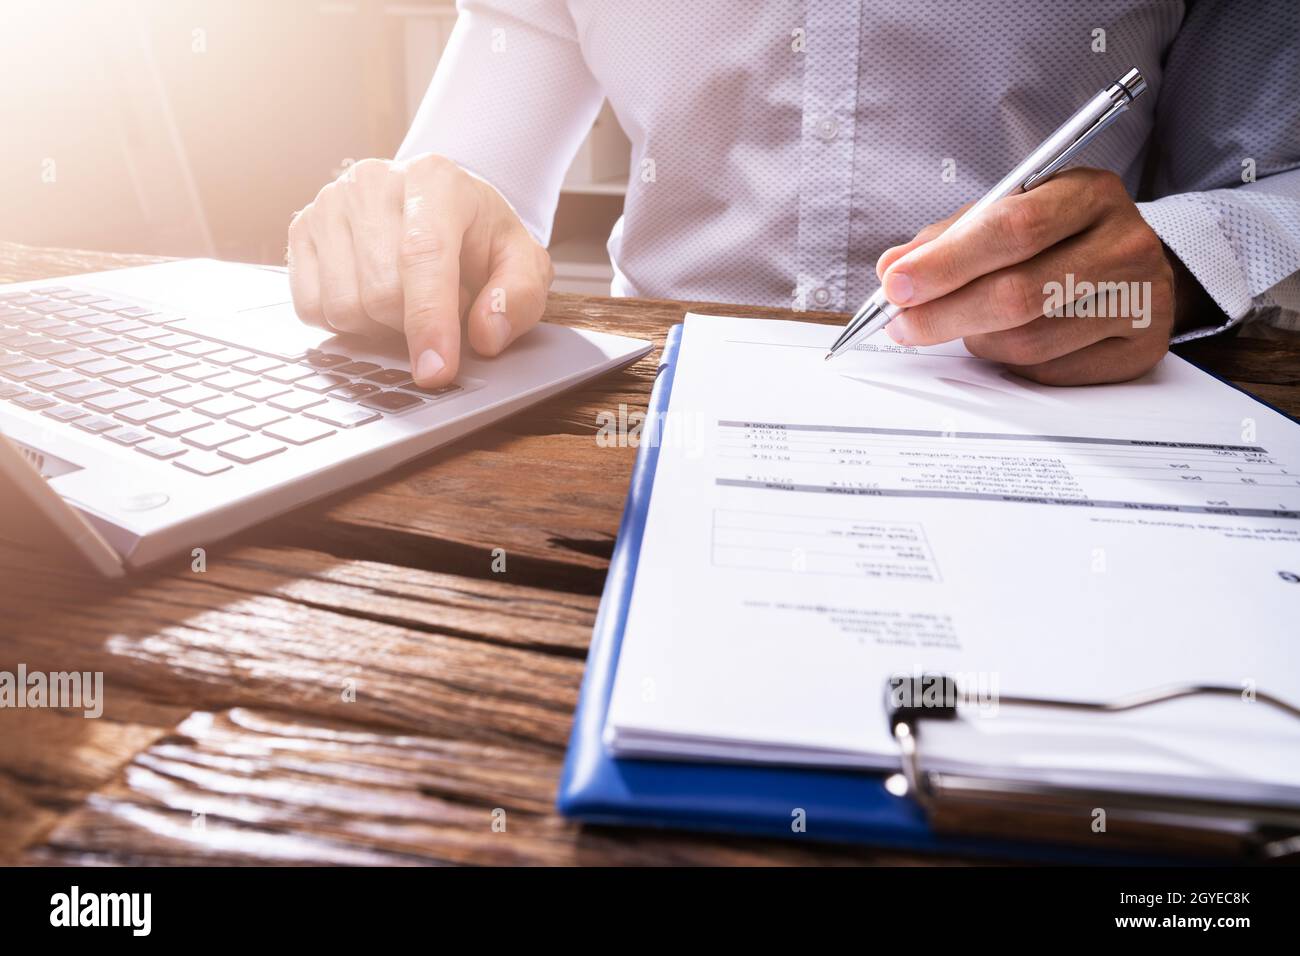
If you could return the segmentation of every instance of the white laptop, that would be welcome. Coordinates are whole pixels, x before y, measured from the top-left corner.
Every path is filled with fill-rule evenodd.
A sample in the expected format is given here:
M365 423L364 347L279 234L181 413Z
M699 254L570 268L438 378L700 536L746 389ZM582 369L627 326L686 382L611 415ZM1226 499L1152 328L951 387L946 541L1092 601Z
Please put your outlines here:
M498 358L484 361L467 349L455 384L436 391L418 389L411 380L405 344L341 337L301 324L293 311L284 270L206 260L185 261L0 286L0 535L79 556L105 574L115 575L216 540L292 508L357 483L564 390L635 361L652 349L647 341L541 323Z

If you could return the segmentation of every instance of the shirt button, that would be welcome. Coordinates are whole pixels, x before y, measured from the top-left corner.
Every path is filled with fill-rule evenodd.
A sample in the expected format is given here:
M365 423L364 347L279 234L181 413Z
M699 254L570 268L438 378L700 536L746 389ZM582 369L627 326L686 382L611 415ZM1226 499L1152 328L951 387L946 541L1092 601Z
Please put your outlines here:
M814 301L819 305L827 305L831 299L831 292L825 287L819 287L814 291L813 296Z
M817 134L821 139L828 142L834 140L837 135L839 125L834 116L826 116L819 119L815 125Z

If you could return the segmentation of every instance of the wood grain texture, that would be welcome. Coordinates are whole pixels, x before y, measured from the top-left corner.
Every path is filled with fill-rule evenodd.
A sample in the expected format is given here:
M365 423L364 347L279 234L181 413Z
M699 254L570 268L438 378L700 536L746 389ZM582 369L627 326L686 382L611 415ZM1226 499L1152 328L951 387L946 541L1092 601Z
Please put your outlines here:
M600 593L636 449L597 445L600 413L644 410L656 367L656 354L387 475L209 547L206 572L194 573L186 558L112 585L0 543L0 669L89 670L105 673L105 716L92 721L53 711L0 711L0 863L500 864L845 863L914 861L882 852L638 830L579 827L558 818L551 808ZM1180 348L1181 353L1295 415L1300 412L1300 342L1211 341ZM627 301L555 294L548 303L548 320L650 338L658 345L685 310L792 318L785 310L652 300ZM142 264L154 259L0 244L0 282ZM506 572L492 571L493 548L506 549ZM506 831L494 833L492 811L506 813ZM801 313L798 318L839 323L844 317Z
M560 755L419 735L397 735L303 720L241 708L218 713L196 712L137 756L125 772L90 797L83 808L52 830L26 861L49 864L425 864L429 863L518 864L730 864L887 862L899 859L862 850L819 847L811 841L772 845L751 840L579 827L558 818L551 810Z

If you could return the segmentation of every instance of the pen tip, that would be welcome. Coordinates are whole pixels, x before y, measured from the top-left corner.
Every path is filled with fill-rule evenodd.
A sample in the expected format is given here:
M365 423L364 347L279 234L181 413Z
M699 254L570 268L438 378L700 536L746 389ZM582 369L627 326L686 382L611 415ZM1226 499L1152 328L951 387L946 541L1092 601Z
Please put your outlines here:
M833 358L835 353L831 352L827 352L824 357L824 361L828 361Z

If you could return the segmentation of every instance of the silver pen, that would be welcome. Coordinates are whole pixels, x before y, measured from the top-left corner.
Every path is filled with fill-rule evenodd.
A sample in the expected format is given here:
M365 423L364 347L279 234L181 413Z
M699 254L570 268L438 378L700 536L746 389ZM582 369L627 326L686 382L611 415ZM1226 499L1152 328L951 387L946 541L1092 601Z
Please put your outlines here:
M1099 132L1111 124L1146 88L1146 83L1139 70L1133 67L1117 81L1098 93L1058 128L1037 148L949 227L955 229L1004 197L1034 188L1058 171ZM858 341L882 329L904 309L887 301L882 287L862 305L825 356L828 360Z

